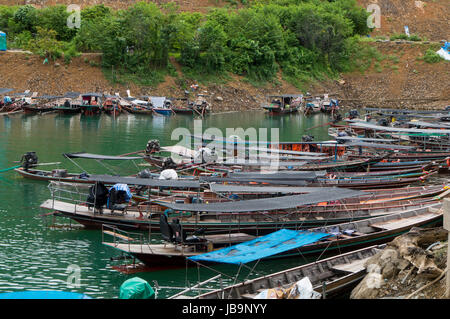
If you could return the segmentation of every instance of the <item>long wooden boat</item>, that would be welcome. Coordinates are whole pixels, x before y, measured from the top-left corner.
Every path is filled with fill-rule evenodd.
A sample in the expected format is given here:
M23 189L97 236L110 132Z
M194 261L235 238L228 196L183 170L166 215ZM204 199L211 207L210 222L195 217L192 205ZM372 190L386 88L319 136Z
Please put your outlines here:
M316 187L324 186L329 187L335 186L340 187L355 189L369 189L384 188L406 186L416 183L423 182L427 178L433 175L437 174L436 170L435 172L424 174L419 177L405 178L381 178L359 179L347 179L343 178L331 179L322 179L317 182L308 184L309 186Z
M95 183L84 178L80 178L81 174L75 173L69 173L65 170L56 170L50 171L34 169L29 169L25 170L22 166L13 170L18 173L25 178L42 181L57 181L73 183Z
M338 161L324 162L305 164L298 161L288 162L279 161L276 165L281 170L310 171L336 170L345 171L364 171L367 167L379 162L383 158L382 156L369 159L362 159L343 161ZM214 163L213 168L225 168L232 166L235 168L238 167L243 171L247 171L258 170L263 167L272 165L272 162L268 161L260 162L250 162L243 164L239 162L228 161L223 163ZM144 159L149 163L158 167L162 167L162 164L167 158L151 155L147 155ZM183 167L183 165L193 165L194 163L187 162L186 164L181 164L178 166Z
M53 107L41 107L30 105L23 105L22 108L25 114L40 114L48 112L53 111Z
M124 109L128 112L133 114L144 115L153 115L154 113L152 109L142 108L144 107L132 106L123 106Z
M183 296L183 298L203 299L252 299L263 290L270 289L287 289L303 278L308 277L312 284L315 291L322 294L322 298L331 298L338 297L355 287L359 281L363 279L366 274L366 270L364 266L365 262L383 249L385 245L375 245L369 247L342 254L299 266L245 281L240 283L191 297L187 296Z
M58 105L53 107L53 110L63 114L76 114L81 113L81 107L77 105L71 105L71 107L66 107L63 105Z
M194 112L193 108L185 107L177 107L173 106L171 109L177 114L188 115L193 115L194 113Z
M306 208L289 211L283 210L253 211L249 208L238 209L234 212L206 212L210 206L213 210L215 205L220 205L225 203L212 203L201 207L202 214L192 210L188 204L181 209L163 210L160 206L171 208L182 204L159 202L157 206L153 209L147 206L141 207L137 210L127 210L125 214L119 213L114 213L104 208L102 213L96 212L82 204L76 204L50 199L41 204L41 208L47 209L51 211L50 215L68 217L89 228L99 229L104 225L110 225L123 229L159 231L159 216L166 211L171 218L178 218L182 223L185 230L192 232L202 228L208 233L233 232L242 232L259 235L266 234L281 228L296 229L303 229L347 222L353 220L359 220L409 209L413 207L426 207L436 202L424 201L412 202L408 204L376 205L372 208L366 207L336 210L331 209L315 210L308 211Z
M153 110L155 113L166 116L169 116L175 113L171 108L167 108L161 107L160 108L154 107Z
M368 219L311 229L308 231L330 234L331 236L309 244L261 258L264 260L284 258L297 258L300 256L329 255L338 252L344 252L362 248L372 245L385 243L415 227L431 227L442 224L443 212L439 209L442 203L435 203L435 204L419 208L414 208L406 211ZM199 252L194 249L187 249L181 253L173 254L170 252L164 251L156 253L146 244L119 243L103 243L132 255L147 265L154 266L161 262L166 263L170 262L172 266L178 265L186 266L186 257L200 256L204 252ZM205 259L196 260L201 264L214 264L217 262L207 258ZM227 254L224 254L222 258L226 258ZM258 249L256 246L252 249Z

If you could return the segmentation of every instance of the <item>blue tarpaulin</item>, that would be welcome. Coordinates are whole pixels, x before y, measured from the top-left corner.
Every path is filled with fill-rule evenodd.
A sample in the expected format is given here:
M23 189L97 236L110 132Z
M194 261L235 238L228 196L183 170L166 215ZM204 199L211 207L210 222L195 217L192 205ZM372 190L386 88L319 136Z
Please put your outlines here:
M129 188L127 184L118 184L120 183L116 184L110 188L110 192L113 188L114 189L117 191L124 191L127 195L127 196L126 200L129 201L132 197L132 195Z
M213 262L235 264L247 263L274 255L309 244L313 243L331 235L326 233L306 231L298 231L283 229L267 235L260 237L250 241L232 246L223 249L187 258L193 261Z
M89 296L79 293L60 291L46 291L22 291L18 292L0 293L0 299L92 299Z

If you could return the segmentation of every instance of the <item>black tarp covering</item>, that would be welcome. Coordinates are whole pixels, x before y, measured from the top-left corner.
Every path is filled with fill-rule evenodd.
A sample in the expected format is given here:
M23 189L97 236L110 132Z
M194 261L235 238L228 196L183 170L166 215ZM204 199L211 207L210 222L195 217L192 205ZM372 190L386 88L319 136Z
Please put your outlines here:
M200 188L200 183L195 180L166 180L143 178L126 177L107 175L90 175L88 179L89 181L93 181L100 182L107 184L118 184L116 183L131 185L153 187L161 187L184 188Z
M283 209L292 209L300 206L319 203L326 201L334 201L347 198L367 195L367 193L348 189L335 188L331 193L328 189L322 192L319 191L307 194L276 197L260 199L235 201L229 202L222 202L207 204L183 204L162 202L156 201L159 205L170 208L177 211L206 212L236 212L269 211Z
M94 160L134 160L143 159L143 157L135 157L117 156L113 156L96 154L81 152L77 153L64 153L63 155L64 157L73 158L96 159Z

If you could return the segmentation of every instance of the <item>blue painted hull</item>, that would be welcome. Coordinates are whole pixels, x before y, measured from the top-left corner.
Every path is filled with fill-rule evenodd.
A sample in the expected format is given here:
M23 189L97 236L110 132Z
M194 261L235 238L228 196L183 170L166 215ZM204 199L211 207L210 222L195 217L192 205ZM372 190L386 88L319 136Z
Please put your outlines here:
M159 114L168 116L172 114L172 110L168 109L160 109L154 108L153 110L157 113Z

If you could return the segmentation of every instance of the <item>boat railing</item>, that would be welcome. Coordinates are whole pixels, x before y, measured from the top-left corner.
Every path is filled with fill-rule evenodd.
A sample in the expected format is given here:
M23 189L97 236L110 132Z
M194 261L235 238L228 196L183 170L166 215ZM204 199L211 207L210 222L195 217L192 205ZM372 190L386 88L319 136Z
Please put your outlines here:
M187 293L194 291L198 291L198 295L200 295L202 290L203 291L215 291L216 289L201 287L204 285L209 283L213 281L219 280L221 290L223 289L223 285L222 276L221 274L215 276L197 284L190 287L181 287L183 288L177 287L163 287L158 285L156 281L154 281L155 285L158 289L182 289L182 291L175 294L171 296L167 297L167 299L175 299L183 296ZM197 297L192 297L195 298Z
M102 224L102 243L105 243L105 236L112 236L113 242L114 247L116 247L120 244L126 244L129 252L131 252L131 246L140 248L140 252L143 253L145 247L149 249L150 253L154 253L151 247L151 233L146 234L141 232L133 232L122 230L115 226L111 225Z
M53 202L53 207L55 207L55 200L69 202L75 205L74 209L74 213L78 212L77 211L77 206L81 206L85 207L87 199L89 195L89 189L92 185L88 184L78 183L72 183L56 181L50 181L48 187L51 194L51 198Z

